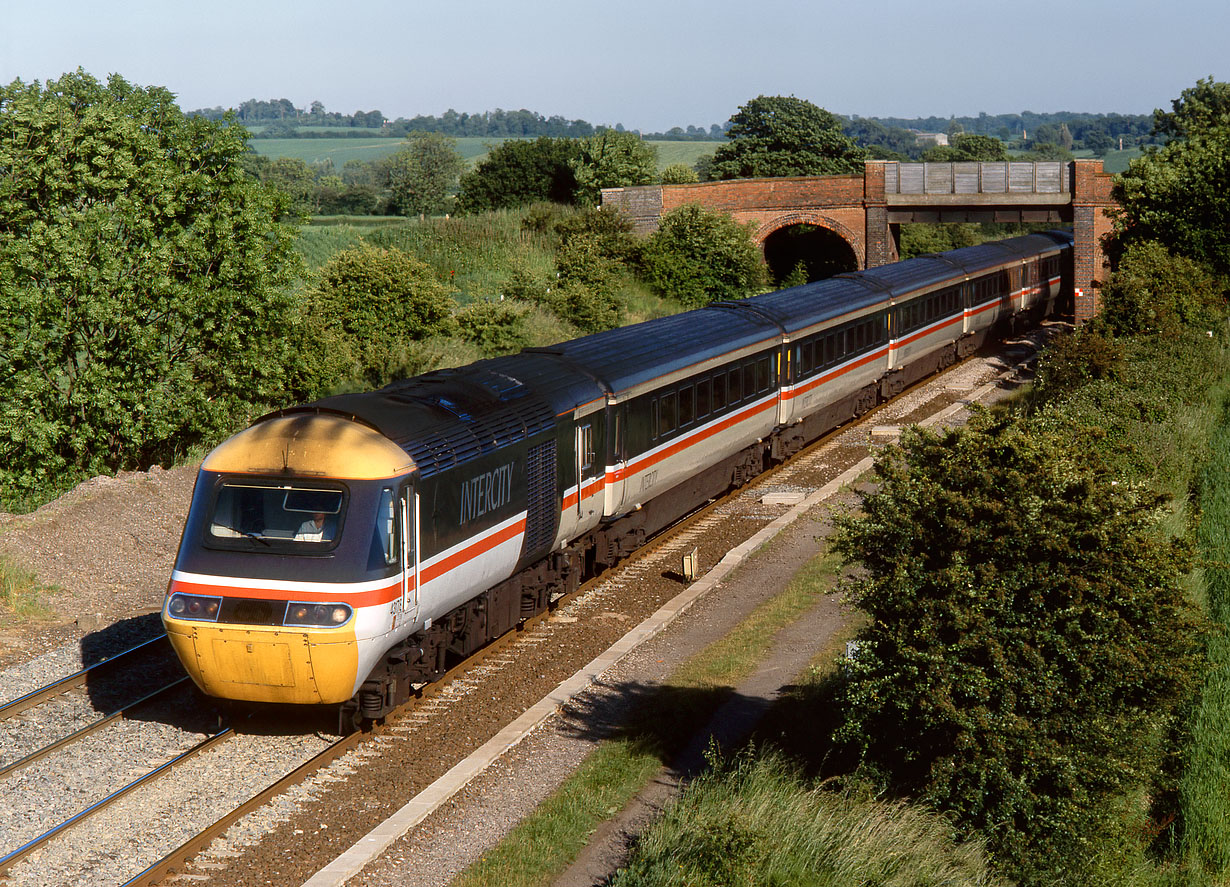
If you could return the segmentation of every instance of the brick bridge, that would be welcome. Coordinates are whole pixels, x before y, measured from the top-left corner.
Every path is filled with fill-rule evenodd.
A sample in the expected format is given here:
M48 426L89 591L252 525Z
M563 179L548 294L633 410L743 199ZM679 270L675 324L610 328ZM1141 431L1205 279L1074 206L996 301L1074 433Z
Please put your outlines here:
M660 215L688 202L728 213L741 222L755 224L755 240L763 247L772 234L800 224L823 228L844 240L861 269L897 261L901 222L1042 222L1073 226L1075 237L1076 318L1083 321L1098 311L1097 290L1107 271L1100 239L1110 231L1111 175L1104 172L1101 159L1066 162L910 163L867 160L863 175L750 179L679 185L656 185L602 190L602 204L623 210L642 234L656 229Z

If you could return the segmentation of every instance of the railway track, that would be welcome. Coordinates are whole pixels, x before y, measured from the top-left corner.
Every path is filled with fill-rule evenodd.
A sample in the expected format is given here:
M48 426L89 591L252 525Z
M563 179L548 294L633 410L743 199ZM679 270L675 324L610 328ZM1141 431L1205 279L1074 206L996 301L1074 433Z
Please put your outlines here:
M679 553L696 547L703 563L713 565L724 548L751 534L781 510L764 504L763 490L811 486L827 461L842 462L822 441L738 491L709 504L659 536L617 568L585 585L553 610L493 644L427 688L422 696L368 735L355 734L336 741L317 723L281 723L259 716L235 729L208 730L203 723L189 724L191 708L209 704L192 690L148 723L195 729L193 746L161 760L124 784L31 838L0 825L0 874L8 874L6 884L76 884L85 872L91 884L157 884L174 871L233 885L248 882L228 861L266 836L288 838L290 847L307 830L289 825L297 819L286 810L316 806L331 785L347 781L359 768L392 771L376 777L365 810L355 812L353 826L360 829L390 805L395 806L508 721L503 702L513 710L533 700L576 662L623 632L642 611L649 611L679 588ZM8 801L8 786L24 780L37 790L55 779L55 762L108 727L129 717L114 711L27 760L0 759L0 807ZM127 752L93 768L114 771L137 770ZM0 710L0 718L48 703L23 703L23 698ZM56 699L71 689L47 689L47 699ZM346 838L351 830L340 826L330 837ZM157 778L172 772L180 774L174 781ZM99 857L107 857L107 874L99 866ZM861 421L876 423L877 412ZM484 697L502 704L483 705Z

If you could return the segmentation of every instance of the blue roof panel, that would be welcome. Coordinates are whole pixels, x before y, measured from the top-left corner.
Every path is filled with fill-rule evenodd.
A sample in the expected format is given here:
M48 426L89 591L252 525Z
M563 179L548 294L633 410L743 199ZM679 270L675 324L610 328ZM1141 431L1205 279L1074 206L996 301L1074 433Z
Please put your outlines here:
M622 392L653 379L683 371L707 359L780 337L781 331L777 324L750 311L733 311L722 305L711 305L704 308L594 334L530 352L560 355L569 363L609 383L615 393Z
M860 310L874 306L888 299L889 293L860 274L840 276L751 297L739 302L727 303L731 306L760 312L782 326L789 333Z

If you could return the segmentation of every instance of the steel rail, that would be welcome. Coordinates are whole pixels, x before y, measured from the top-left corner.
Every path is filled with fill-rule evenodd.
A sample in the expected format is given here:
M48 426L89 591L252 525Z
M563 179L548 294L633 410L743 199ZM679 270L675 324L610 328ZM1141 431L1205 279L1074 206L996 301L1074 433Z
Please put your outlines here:
M330 764L343 754L365 741L370 734L356 732L347 735L217 820L207 828L126 882L120 887L136 887L140 885L156 885L181 867L238 820Z
M6 719L55 697L86 684L90 679L122 662L126 662L128 657L161 642L167 642L166 635L161 635L93 664L15 699L0 705L0 720Z
M100 730L109 724L123 717L133 709L171 690L189 680L187 676L175 680L169 684L130 703L126 706L102 717L95 721L39 749L12 763L0 767L0 780L61 748Z
M235 736L233 728L228 727L203 740L193 747L128 784L23 845L0 859L0 876L7 875L12 866L61 833L94 814L106 808L137 788L171 771L173 767Z

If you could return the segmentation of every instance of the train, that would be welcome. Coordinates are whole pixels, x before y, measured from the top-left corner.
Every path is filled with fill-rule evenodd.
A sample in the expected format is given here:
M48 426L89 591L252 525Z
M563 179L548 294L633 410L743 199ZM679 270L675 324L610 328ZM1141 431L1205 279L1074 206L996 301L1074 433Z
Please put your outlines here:
M534 616L686 513L739 485L915 382L971 354L986 342L1071 305L1073 237L1053 230L935 254L699 309L393 382L380 390L333 396L267 414L208 453L200 468L161 615L167 636L194 683L210 697L249 703L338 705L343 724L380 720L457 661Z

